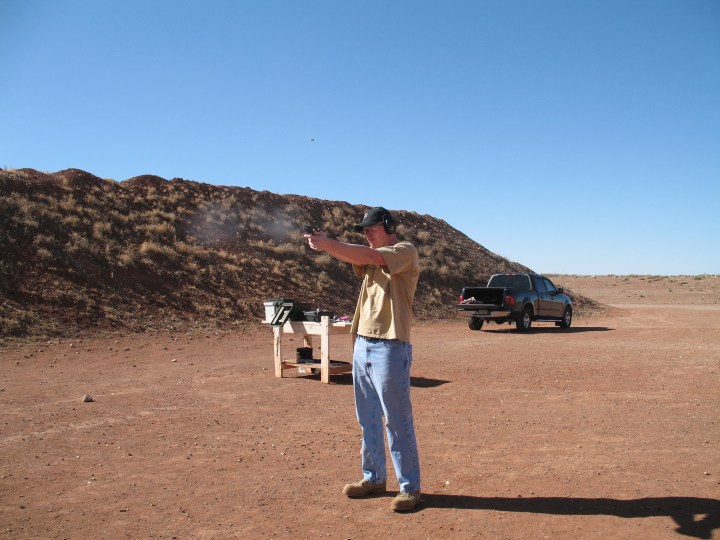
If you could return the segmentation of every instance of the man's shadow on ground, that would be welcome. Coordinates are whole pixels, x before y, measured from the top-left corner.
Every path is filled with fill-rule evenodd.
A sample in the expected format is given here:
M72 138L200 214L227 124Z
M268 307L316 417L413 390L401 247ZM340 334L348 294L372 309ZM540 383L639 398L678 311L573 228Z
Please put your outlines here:
M720 528L720 500L690 497L656 497L627 500L603 498L540 497L522 498L485 497L437 494L423 494L419 508L446 508L476 510L491 510L507 512L520 512L562 515L606 515L627 518L637 518L663 516L671 517L678 526L675 532L696 538L711 539L714 530Z

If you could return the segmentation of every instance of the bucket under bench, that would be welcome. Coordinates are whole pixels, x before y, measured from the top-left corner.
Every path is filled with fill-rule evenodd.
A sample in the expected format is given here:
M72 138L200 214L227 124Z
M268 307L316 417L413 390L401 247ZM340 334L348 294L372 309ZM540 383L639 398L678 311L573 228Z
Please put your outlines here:
M274 355L275 377L284 377L283 372L290 369L308 373L315 373L320 372L320 379L322 383L329 383L331 375L352 373L352 362L348 362L330 359L330 342L331 336L342 335L348 336L352 323L348 321L332 321L328 315L322 315L319 321L295 320L288 320L281 325L273 325ZM283 359L281 338L283 333L288 334L302 334L304 346L312 348L314 335L320 337L320 359Z

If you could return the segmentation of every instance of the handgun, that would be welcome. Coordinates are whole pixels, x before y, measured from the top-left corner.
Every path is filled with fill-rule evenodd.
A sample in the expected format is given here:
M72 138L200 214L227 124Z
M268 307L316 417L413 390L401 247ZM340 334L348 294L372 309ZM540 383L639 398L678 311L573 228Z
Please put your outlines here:
M314 225L308 224L305 224L301 225L301 231L305 234L310 234L310 235L314 234L314 231L320 230L320 227Z

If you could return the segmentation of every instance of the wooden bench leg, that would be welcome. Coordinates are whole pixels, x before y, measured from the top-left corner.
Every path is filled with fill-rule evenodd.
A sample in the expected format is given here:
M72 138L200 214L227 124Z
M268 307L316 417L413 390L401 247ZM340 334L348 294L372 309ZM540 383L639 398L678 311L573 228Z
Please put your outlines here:
M283 377L282 360L281 339L282 331L281 326L277 325L273 326L274 348L274 357L275 377Z
M329 316L322 316L321 319L321 383L329 383L330 373L330 368L329 323Z

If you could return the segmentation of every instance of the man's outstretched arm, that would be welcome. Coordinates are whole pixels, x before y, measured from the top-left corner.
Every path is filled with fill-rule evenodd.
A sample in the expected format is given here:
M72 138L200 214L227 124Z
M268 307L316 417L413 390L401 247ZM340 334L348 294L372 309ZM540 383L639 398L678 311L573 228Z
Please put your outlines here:
M327 237L323 231L317 231L311 235L308 234L304 235L308 240L309 246L313 249L319 251L324 251L330 255L342 261L357 265L370 264L375 264L381 266L385 264L384 258L380 252L368 246L347 243L338 241Z

